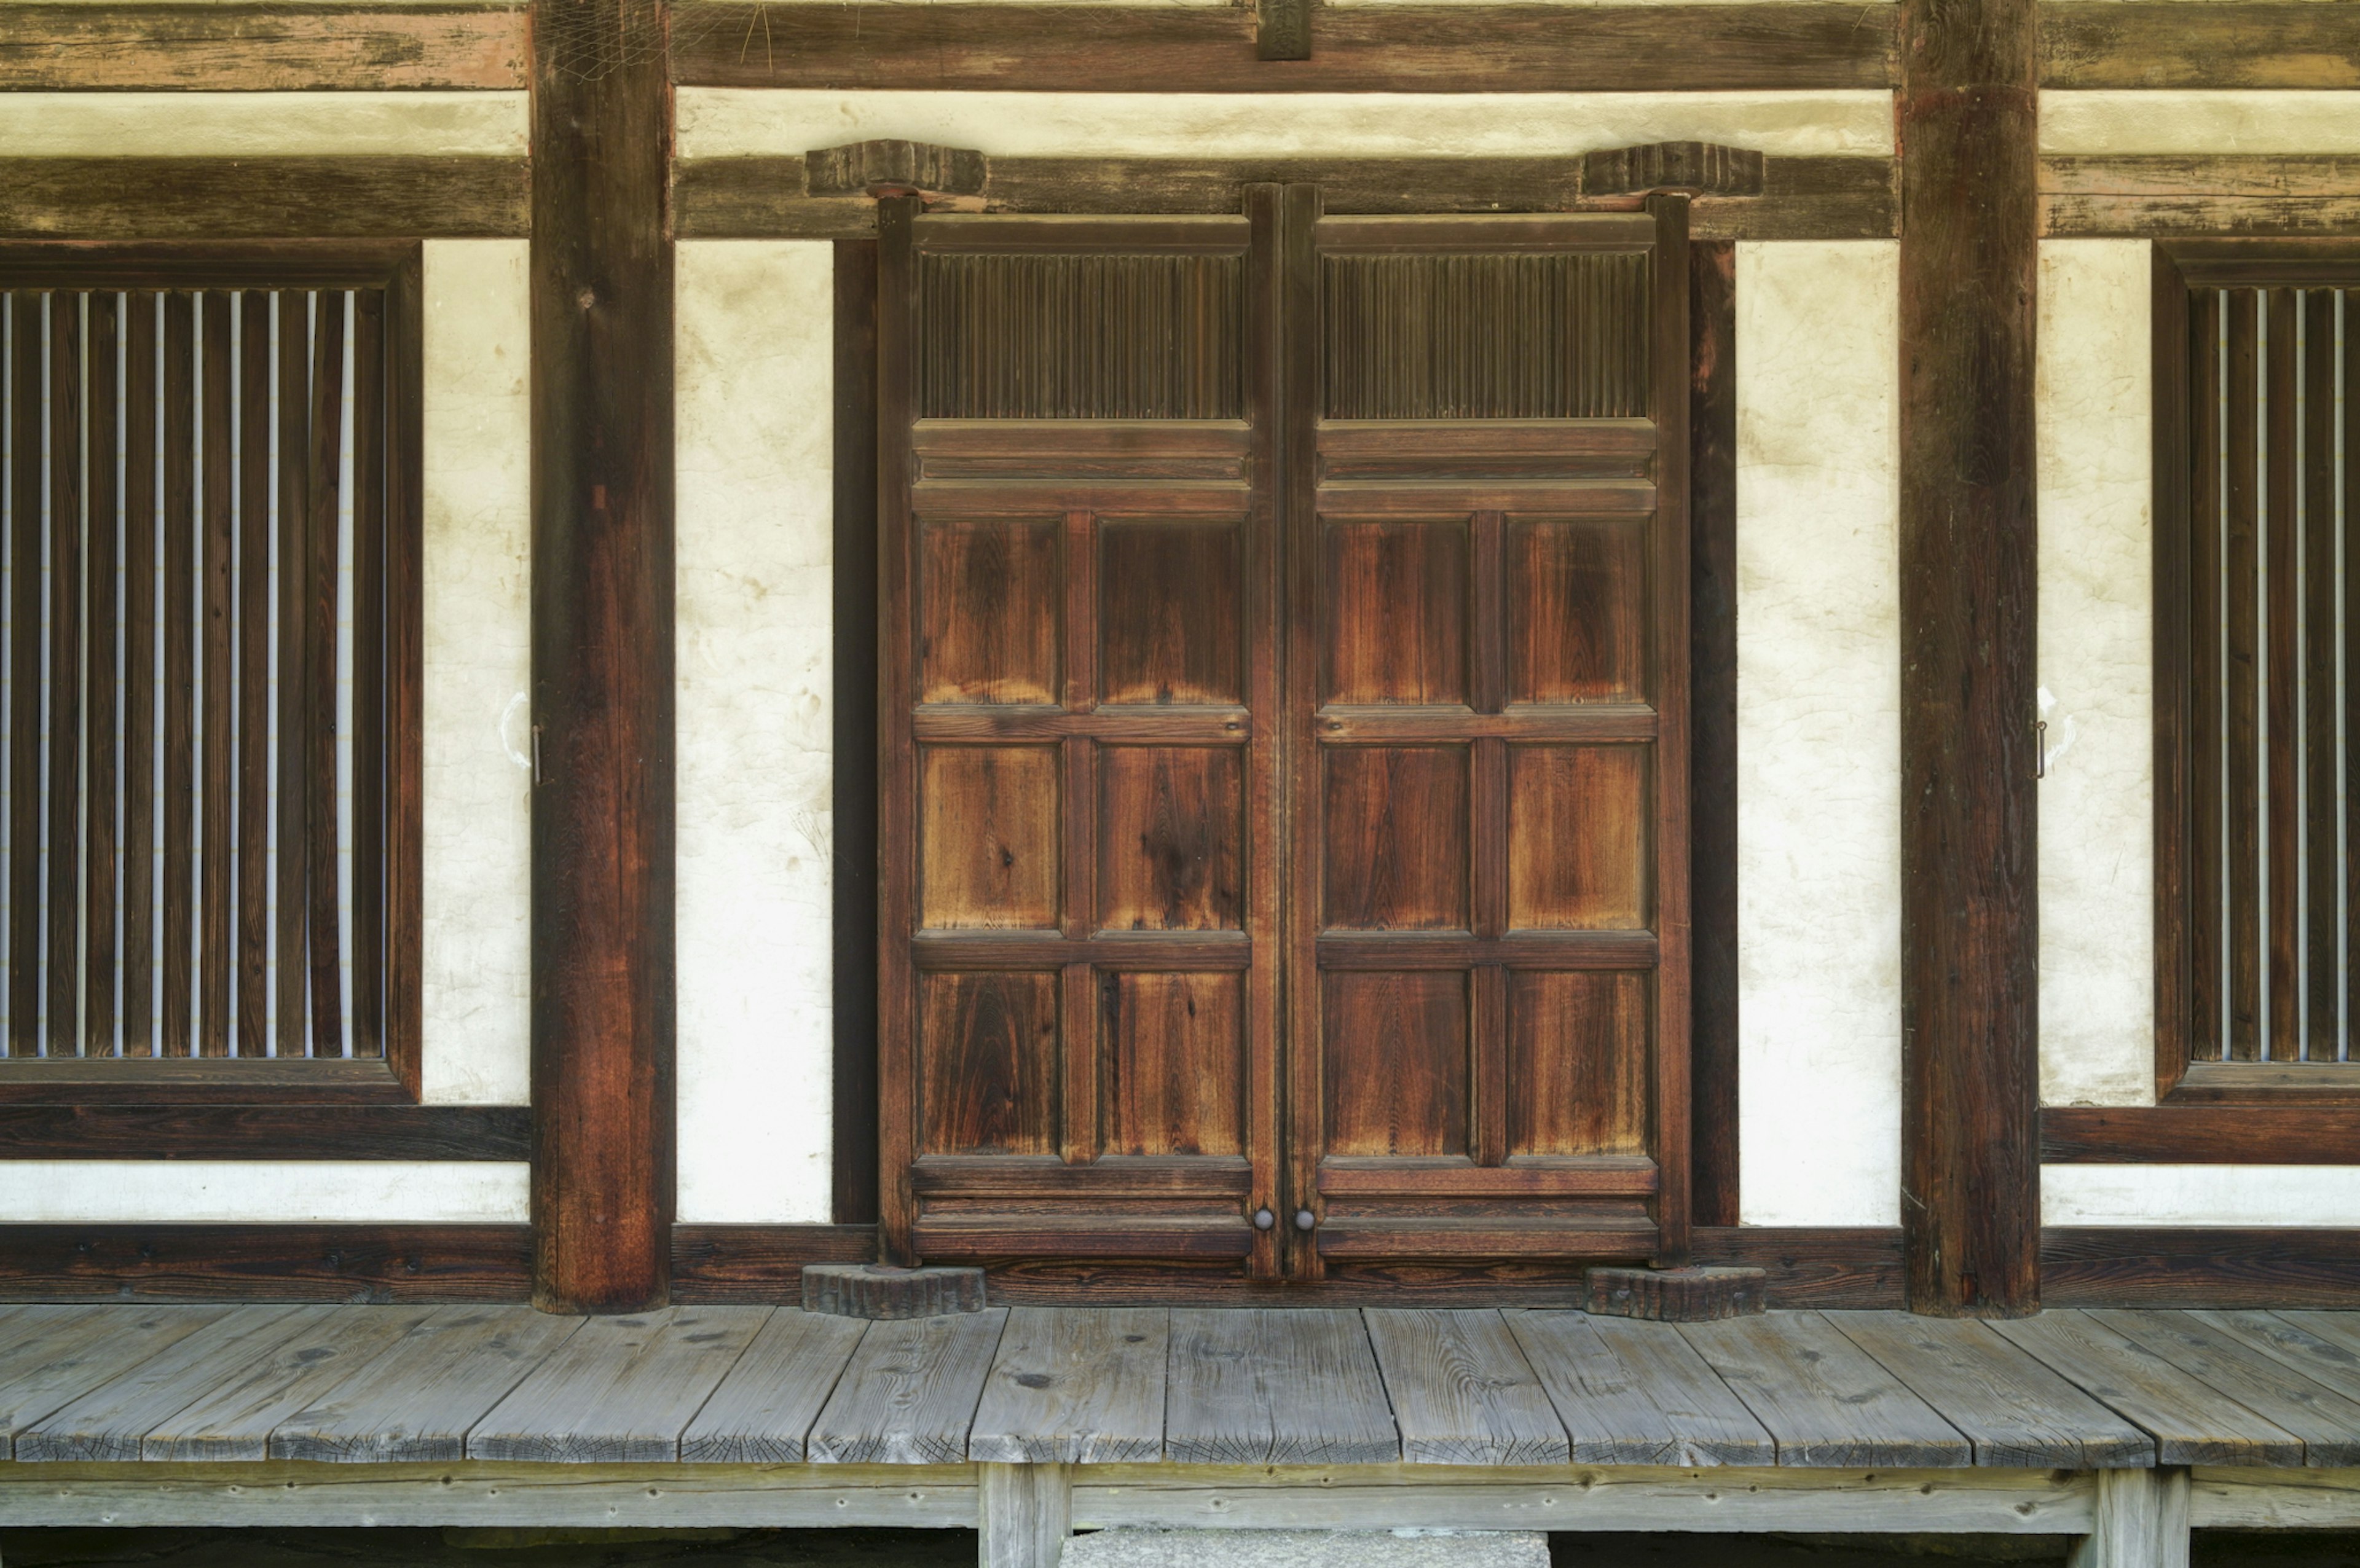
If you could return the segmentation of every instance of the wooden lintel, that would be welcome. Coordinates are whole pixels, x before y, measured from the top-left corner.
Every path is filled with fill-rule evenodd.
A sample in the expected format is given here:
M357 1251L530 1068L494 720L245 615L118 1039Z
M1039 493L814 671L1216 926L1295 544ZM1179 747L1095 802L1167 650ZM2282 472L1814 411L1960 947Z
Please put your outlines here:
M88 240L215 240L257 238L514 237L529 231L529 168L524 158L361 156L323 158L0 158L0 237Z
M526 12L520 5L497 3L362 7L317 0L181 0L162 4L12 4L0 36L0 91L228 91L516 89L525 87Z
M1765 189L1765 154L1755 150L1691 140L1654 143L1591 151L1580 158L1579 188L1586 195L1642 195L1658 191L1728 197L1758 197Z
M871 197L916 193L933 197L981 195L989 170L982 152L903 140L871 140L805 153L803 162L806 190L814 197L863 194Z
M2166 0L2066 0L2039 6L2039 84L2053 89L2234 88L2239 89L2349 89L2360 86L2360 6L2308 0L2236 0L2191 6Z

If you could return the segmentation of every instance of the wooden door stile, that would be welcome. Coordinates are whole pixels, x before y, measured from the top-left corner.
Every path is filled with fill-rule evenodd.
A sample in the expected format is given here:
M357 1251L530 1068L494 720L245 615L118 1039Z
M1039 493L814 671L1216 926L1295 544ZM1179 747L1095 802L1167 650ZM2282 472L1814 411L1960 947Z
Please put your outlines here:
M388 1054L385 1012L387 868L385 855L388 753L387 704L387 516L386 290L366 289L354 293L353 376L353 657L351 902L353 926L349 935L354 1012L349 1023L353 1055L379 1058Z
M47 1051L54 1059L81 1055L79 961L81 929L78 906L81 779L81 681L83 546L87 530L81 450L84 388L81 293L59 290L50 295L49 334L49 646L47 882L45 910L48 1008ZM19 448L18 461L31 461L32 453Z
M1284 327L1290 276L1284 266L1291 199L1287 187L1262 181L1247 186L1243 201L1250 228L1245 300L1248 343L1246 403L1256 482L1249 503L1246 583L1249 706L1264 718L1253 727L1247 751L1246 810L1260 832L1248 849L1247 914L1260 938L1247 977L1246 1152L1254 1181L1246 1201L1253 1226L1245 1269L1256 1281L1278 1279L1288 1255L1285 1187L1292 1176L1281 1164L1287 1136L1282 1100L1287 1080L1285 997L1287 868L1295 856L1290 795L1290 745L1284 717L1288 587L1281 515L1295 493L1296 439L1288 389L1296 373Z
M1317 562L1295 533L1317 512L1319 365L1317 224L1323 210L1318 186L1295 183L1283 187L1276 231L1279 365L1273 378L1281 409L1273 419L1281 485L1273 519L1281 571L1284 703L1279 719L1285 737L1279 765L1285 792L1282 821L1285 840L1285 1188L1277 1203L1281 1264L1287 1277L1317 1282L1326 1271L1313 1232L1301 1222L1318 1219L1318 1164L1324 1134L1317 984L1319 880L1317 823L1317 746L1314 732L1318 673Z
M197 911L195 899L197 633L197 345L195 336L196 294L176 289L164 296L163 503L160 528L163 740L161 789L156 801L162 819L162 942L159 1055L175 1058L193 1055L197 1022L192 987Z
M236 544L237 799L236 923L235 969L235 1054L252 1059L269 1056L269 881L271 452L272 360L270 332L273 294L251 289L239 295L239 506ZM355 907L366 907L367 894L356 886Z
M232 1023L231 875L233 870L231 800L232 721L230 664L235 535L232 295L213 289L202 295L202 517L198 539L199 648L202 746L198 769L202 790L197 838L202 862L196 937L199 965L197 1051L207 1058L234 1055Z
M122 877L122 1052L127 1058L157 1055L153 959L155 795L154 791L157 606L153 586L163 518L155 478L158 448L157 335L161 297L151 290L128 291L126 337L124 552L124 808Z
M112 290L93 292L89 300L88 552L88 626L81 668L86 707L83 768L93 809L87 811L82 872L84 898L81 1054L102 1057L115 1055L116 1037L115 985L116 766L119 484L117 468L121 338L119 296Z
M880 803L879 912L880 1242L886 1261L915 1263L913 1232L916 1212L911 1169L917 1149L919 1083L914 979L907 948L917 929L916 750L906 717L913 703L912 600L914 551L910 486L912 477L907 424L915 397L918 325L913 223L921 204L915 196L894 195L878 203L877 357L879 593L879 796Z
M10 824L8 880L9 1054L23 1057L39 1055L41 929L39 912L41 884L39 802L41 544L38 529L18 524L10 529L11 625L9 712ZM43 451L44 293L13 289L9 410L14 453ZM38 517L44 506L39 463L12 462L10 476L12 520Z

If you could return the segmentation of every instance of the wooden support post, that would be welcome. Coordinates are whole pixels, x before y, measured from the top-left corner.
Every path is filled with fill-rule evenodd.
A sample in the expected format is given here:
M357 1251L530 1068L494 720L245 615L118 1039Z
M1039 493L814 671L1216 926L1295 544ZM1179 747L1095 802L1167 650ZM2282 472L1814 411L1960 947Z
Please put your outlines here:
M2098 1486L2092 1533L2076 1543L2069 1568L2189 1568L2191 1555L2190 1472L2184 1468L2104 1470L2096 1473Z
M2035 0L1903 0L1900 472L1902 779L1903 1217L1910 1306L1918 1312L2014 1316L2038 1309L2038 1237L2035 713L2035 435L2033 404L2037 213Z
M1020 1465L988 1463L978 1465L979 1568L1057 1568L1065 1540L1071 1532L1071 1479L1066 1466L1057 1464Z
M662 0L534 0L532 91L532 712L537 764L531 853L534 1298L550 1311L625 1312L667 1301L673 1160L673 259L665 204L671 130Z

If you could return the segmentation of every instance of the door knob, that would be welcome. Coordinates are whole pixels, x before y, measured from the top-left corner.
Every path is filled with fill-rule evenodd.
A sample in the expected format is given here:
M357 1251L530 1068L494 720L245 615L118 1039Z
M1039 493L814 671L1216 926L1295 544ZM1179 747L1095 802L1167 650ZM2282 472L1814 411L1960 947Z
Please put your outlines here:
M1267 1231L1273 1229L1275 1224L1275 1215L1267 1206L1257 1209L1252 1217L1252 1223L1257 1230Z
M1298 1210L1295 1217L1295 1222L1298 1229L1306 1232L1313 1230L1317 1223L1317 1217L1308 1208Z

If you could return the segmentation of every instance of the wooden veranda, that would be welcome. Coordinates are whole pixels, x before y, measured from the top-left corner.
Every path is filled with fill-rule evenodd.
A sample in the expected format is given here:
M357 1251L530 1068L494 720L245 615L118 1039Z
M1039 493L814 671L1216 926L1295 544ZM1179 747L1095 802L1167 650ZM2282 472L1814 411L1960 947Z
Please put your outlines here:
M2083 1535L2090 1564L2184 1564L2190 1528L2360 1525L2360 1312L2065 1311L1996 1324L1885 1312L1790 1312L1681 1326L1551 1311L1307 1311L1020 1308L879 1323L769 1307L682 1307L632 1317L564 1318L511 1306L22 1305L0 1312L0 1524L907 1526L979 1529L986 1564L1052 1564L1070 1530L1105 1527L1964 1531Z

